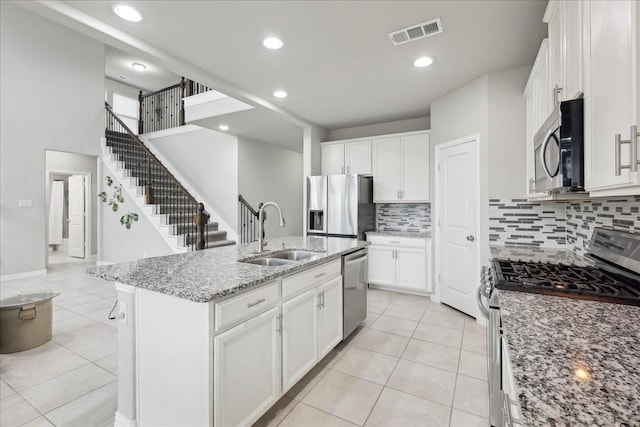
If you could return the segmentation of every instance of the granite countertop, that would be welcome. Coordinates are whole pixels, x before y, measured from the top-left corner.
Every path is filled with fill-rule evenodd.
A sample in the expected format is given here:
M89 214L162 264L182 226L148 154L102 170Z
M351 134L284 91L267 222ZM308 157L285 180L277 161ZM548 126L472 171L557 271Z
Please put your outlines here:
M431 238L431 231L421 232L411 232L380 230L370 231L366 232L367 235L372 235L391 236L400 237L421 238Z
M510 357L524 425L590 425L613 426L640 425L640 307L512 291L499 290L499 303L504 334ZM591 266L589 260L562 250L491 247L493 257L539 261L573 263Z
M290 274L339 258L343 255L366 246L367 242L352 239L317 237L297 237L271 238L266 249L275 252L285 249L297 249L318 252L317 256L291 264L282 266L263 266L240 262L241 259L259 257L265 254L256 254L257 242L153 258L147 258L135 261L95 268L97 277L197 302L212 302L268 282L276 278Z

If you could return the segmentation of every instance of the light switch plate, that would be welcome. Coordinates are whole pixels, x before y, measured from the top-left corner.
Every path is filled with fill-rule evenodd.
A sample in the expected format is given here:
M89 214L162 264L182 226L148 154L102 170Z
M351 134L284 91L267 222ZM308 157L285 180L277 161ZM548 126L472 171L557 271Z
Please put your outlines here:
M32 208L33 206L33 201L31 200L19 200L18 203L18 207L23 208Z

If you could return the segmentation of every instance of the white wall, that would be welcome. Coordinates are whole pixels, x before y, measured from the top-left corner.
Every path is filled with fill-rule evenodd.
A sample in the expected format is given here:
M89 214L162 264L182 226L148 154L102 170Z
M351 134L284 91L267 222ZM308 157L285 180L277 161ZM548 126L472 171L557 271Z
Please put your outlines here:
M90 254L97 254L97 231L98 227L97 214L97 186L99 185L97 173L97 157L57 151L46 150L46 171L80 172L89 173L91 177L91 197L90 202L91 237L90 239L91 243ZM45 205L48 211L50 196L50 186L46 189L47 201ZM47 225L47 235L48 233L48 222Z
M427 116L411 119L380 123L369 125L347 128L330 130L328 133L328 138L321 141L330 141L355 138L372 136L396 133L415 131L430 129L431 125L431 118Z
M101 225L99 232L101 236L98 253L98 260L107 263L125 262L148 257L161 256L173 254L172 250L143 213L139 211L135 202L123 191L125 202L119 204L118 211L113 211L107 203L99 202L98 206ZM121 184L115 175L109 175L113 181L112 187L108 187L105 182L105 166L101 165L99 174L100 178L98 187L99 191L106 191L108 195L112 195L114 187ZM120 223L120 218L128 212L138 213L139 219L128 229Z
M73 152L90 155L98 155L100 150L100 138L104 133L104 45L96 41L29 12L13 4L2 1L0 5L0 86L2 90L0 105L0 214L1 224L0 243L1 275L9 275L45 269L47 243L46 228L45 149ZM18 208L18 200L32 200L33 208Z
M286 220L285 228L280 228L277 211L272 207L267 208L267 219L265 223L265 233L268 239L273 237L293 235L302 235L303 229L302 223L303 215L303 155L299 153L267 144L240 137L238 141L238 190L256 210L259 203L271 201L278 203Z
M213 210L233 231L237 230L238 182L238 144L237 137L220 132L202 128L201 130L179 133L164 137L154 138L148 142L157 151L171 164L166 166L170 169L174 168L184 180L185 187L191 188L203 197L206 209Z
M508 199L526 198L526 104L523 92L531 69L530 65L518 68L495 72L488 75L488 95L489 127L488 131L489 149L489 169L488 184L489 198Z
M107 78L105 78L105 99L113 108L113 93L117 93L123 95L136 99L137 99L139 95L140 89L129 85L122 82ZM144 90L143 93L147 93Z

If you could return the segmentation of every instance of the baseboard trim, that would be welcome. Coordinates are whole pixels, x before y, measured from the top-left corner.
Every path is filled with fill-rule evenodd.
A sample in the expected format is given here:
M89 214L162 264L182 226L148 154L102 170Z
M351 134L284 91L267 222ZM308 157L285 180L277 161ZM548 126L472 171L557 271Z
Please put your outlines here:
M40 269L42 270L37 270L20 273L11 274L5 275L0 276L0 281L8 281L26 278L39 276L48 274L46 269Z
M123 415L119 412L115 413L114 427L137 427L137 423L136 420L131 420Z

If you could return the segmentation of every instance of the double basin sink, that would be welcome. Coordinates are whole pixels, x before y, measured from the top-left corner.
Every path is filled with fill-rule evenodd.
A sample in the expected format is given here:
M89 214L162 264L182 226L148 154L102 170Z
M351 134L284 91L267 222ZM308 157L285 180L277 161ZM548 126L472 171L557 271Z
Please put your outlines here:
M321 254L320 252L312 252L301 250L287 250L273 253L268 253L260 257L242 260L239 261L241 262L264 266L282 266L296 263Z

